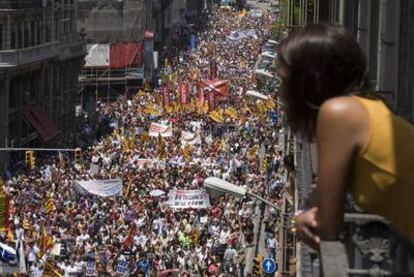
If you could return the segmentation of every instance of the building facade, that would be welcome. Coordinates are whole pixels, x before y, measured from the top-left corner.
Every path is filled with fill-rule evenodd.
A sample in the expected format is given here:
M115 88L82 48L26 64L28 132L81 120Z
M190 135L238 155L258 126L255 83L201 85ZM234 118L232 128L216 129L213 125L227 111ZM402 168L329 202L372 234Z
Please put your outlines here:
M409 121L414 122L414 97L412 92L414 84L411 80L414 76L414 56L411 50L411 46L414 39L413 25L414 21L413 1L389 0L281 0L285 15L284 14L285 23L291 27L302 27L307 24L325 22L343 25L349 29L356 37L367 57L369 69L369 75L373 89L383 96L393 110Z
M154 29L152 17L153 1L149 0L76 0L79 6L79 12L77 16L78 31L85 39L88 44L88 58L89 63L85 64L80 76L81 88L84 101L83 108L93 118L96 102L99 98L109 99L117 97L118 93L123 93L127 91L134 91L143 85L145 76L151 76L153 68L153 39L146 39L146 34L152 34ZM122 58L123 47L129 48L132 44L136 49L129 56L129 61L119 62ZM96 54L89 50L97 48L108 49L104 54L101 50ZM132 60L141 60L137 63L133 63ZM101 59L108 61L102 64Z
M76 32L76 6L74 0L45 0L41 1L27 0L2 0L0 4L0 147L13 147L41 144L53 138L57 133L61 133L72 128L75 111L76 98L78 94L78 75L82 66L86 47ZM8 159L8 154L0 151L0 164L2 170Z

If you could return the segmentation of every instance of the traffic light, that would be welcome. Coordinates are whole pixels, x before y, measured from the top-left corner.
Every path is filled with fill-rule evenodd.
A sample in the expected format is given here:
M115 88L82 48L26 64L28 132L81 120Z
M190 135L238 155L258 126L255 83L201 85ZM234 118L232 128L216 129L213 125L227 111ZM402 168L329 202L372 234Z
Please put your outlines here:
M80 164L82 159L82 157L81 148L76 148L75 151L75 163Z
M255 258L253 261L253 270L252 272L254 276L258 277L262 276L262 266L263 256L260 256L260 255L256 257Z
M35 167L35 161L34 152L31 150L27 151L26 150L25 155L26 167L31 170L33 170Z

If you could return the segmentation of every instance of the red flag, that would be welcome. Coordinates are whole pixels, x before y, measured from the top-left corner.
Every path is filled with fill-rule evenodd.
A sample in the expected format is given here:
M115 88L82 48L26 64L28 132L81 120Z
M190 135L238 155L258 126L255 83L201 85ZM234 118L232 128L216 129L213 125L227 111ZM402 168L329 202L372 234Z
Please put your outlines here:
M137 231L135 224L132 224L129 229L128 234L123 243L123 247L126 248L126 249L131 247L133 242L134 237Z
M218 70L216 62L213 60L212 62L211 60L210 67L210 79L212 80L216 78L217 78L217 70Z
M164 85L162 88L163 105L165 107L169 106L170 104L170 95L168 85Z
M187 81L184 86L183 97L183 104L187 104L189 103L190 93L190 83L191 82Z
M211 91L211 90L207 93L207 97L209 108L209 110L212 111L215 109L215 95L214 91Z
M184 105L188 103L189 97L189 91L188 82L186 83L181 82L179 85L179 92L180 104Z
M199 82L199 88L200 86L199 93L199 106L202 107L203 107L205 100L204 91L204 87L202 82Z

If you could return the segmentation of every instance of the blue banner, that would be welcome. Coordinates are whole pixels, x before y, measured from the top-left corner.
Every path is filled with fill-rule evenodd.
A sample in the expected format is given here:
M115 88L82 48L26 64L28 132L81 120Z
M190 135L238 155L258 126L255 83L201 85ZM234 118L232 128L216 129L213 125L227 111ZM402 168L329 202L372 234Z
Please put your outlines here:
M190 38L190 48L191 50L195 50L196 48L196 38L195 34L192 34Z

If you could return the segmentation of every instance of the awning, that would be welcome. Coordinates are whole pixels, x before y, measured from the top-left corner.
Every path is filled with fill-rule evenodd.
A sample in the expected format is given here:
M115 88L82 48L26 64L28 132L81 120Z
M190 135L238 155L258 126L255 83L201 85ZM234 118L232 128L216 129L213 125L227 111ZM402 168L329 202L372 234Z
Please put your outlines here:
M45 141L50 139L60 133L60 131L57 126L49 117L45 110L43 110L40 106L36 105L31 105L24 108L23 115L24 119L28 122Z

